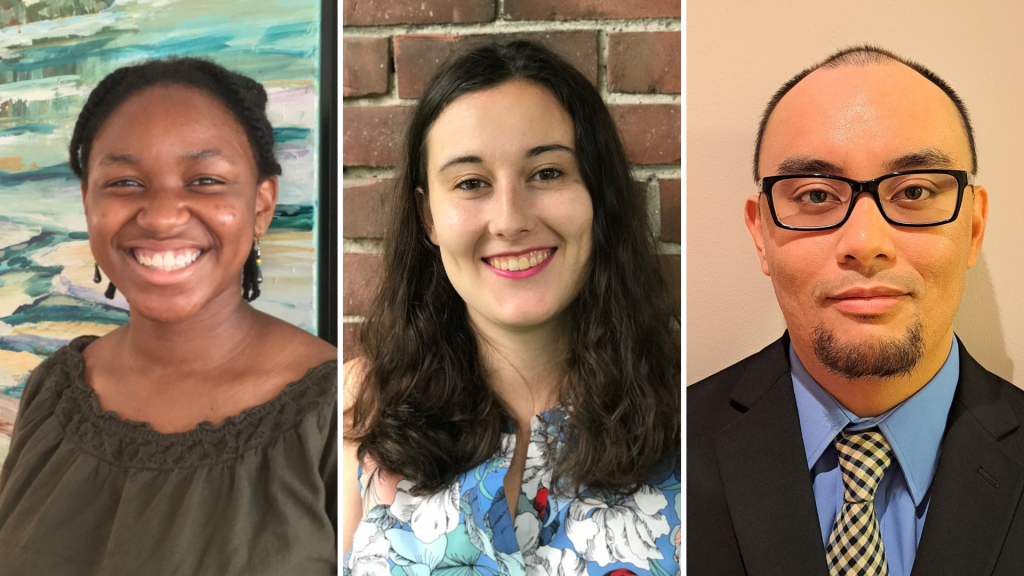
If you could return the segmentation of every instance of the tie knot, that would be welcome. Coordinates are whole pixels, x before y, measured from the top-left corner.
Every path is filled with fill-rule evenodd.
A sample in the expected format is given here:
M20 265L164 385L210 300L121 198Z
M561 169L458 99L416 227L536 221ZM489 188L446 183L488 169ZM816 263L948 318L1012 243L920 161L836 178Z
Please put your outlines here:
M891 449L882 434L876 428L865 431L839 435L835 442L838 452L844 487L844 494L846 502L858 502L873 501L875 491L891 461Z

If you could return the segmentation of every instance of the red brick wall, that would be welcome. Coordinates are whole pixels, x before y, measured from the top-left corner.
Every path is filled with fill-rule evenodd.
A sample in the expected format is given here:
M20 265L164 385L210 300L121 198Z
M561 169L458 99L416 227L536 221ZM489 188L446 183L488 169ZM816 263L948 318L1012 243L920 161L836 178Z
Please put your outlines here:
M660 232L662 262L676 302L680 306L680 97L681 85L680 0L454 0L343 0L343 211L343 332L345 360L358 355L354 336L371 297L379 266L381 195L393 176L403 130L428 81L452 53L482 41L528 39L543 44L574 64L598 87L616 119L641 189L646 191L653 227Z

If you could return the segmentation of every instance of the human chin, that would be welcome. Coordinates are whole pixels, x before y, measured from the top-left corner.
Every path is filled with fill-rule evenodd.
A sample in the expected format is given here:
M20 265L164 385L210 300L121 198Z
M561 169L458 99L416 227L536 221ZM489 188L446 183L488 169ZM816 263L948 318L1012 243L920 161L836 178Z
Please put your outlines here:
M147 288L141 289L125 288L124 297L128 301L131 318L144 318L150 321L162 323L177 323L192 317L201 307L194 296L187 294L183 294L176 290L170 294L168 290Z
M863 378L895 378L911 374L923 357L925 352L922 323L918 320L901 327L903 332L893 335L882 335L866 338L850 338L827 326L823 323L816 326L811 335L811 339L814 355L821 364L836 375L852 380Z

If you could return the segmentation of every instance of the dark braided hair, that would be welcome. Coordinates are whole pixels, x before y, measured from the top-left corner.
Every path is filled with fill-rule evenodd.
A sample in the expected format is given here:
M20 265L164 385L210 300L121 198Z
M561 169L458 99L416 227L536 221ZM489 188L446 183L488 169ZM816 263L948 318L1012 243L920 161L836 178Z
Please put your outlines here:
M199 89L213 96L228 109L245 132L255 161L259 182L283 172L275 157L273 129L266 115L267 94L262 85L250 78L230 71L211 61L189 57L148 61L141 64L119 68L104 78L91 93L79 115L69 147L69 164L75 175L83 182L88 179L88 164L91 147L97 133L109 116L132 95L153 86L180 85ZM256 299L260 293L256 276L256 257L253 249L243 268L243 296L248 302ZM108 298L112 297L114 288L112 283L107 291Z

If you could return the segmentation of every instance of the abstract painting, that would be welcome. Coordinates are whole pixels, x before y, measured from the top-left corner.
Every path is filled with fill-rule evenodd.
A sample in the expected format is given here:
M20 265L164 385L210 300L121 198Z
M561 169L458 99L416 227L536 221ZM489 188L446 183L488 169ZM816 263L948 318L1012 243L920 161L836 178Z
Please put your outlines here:
M321 0L0 0L0 463L6 458L19 399L28 373L55 350L81 334L102 335L127 321L128 303L119 295L110 301L104 297L105 284L95 284L79 184L68 166L67 150L77 115L93 87L106 75L119 67L155 58L190 56L205 57L262 83L269 93L268 115L274 128L277 157L283 168L277 210L268 235L261 241L265 283L254 306L316 334L317 210L319 191Z

